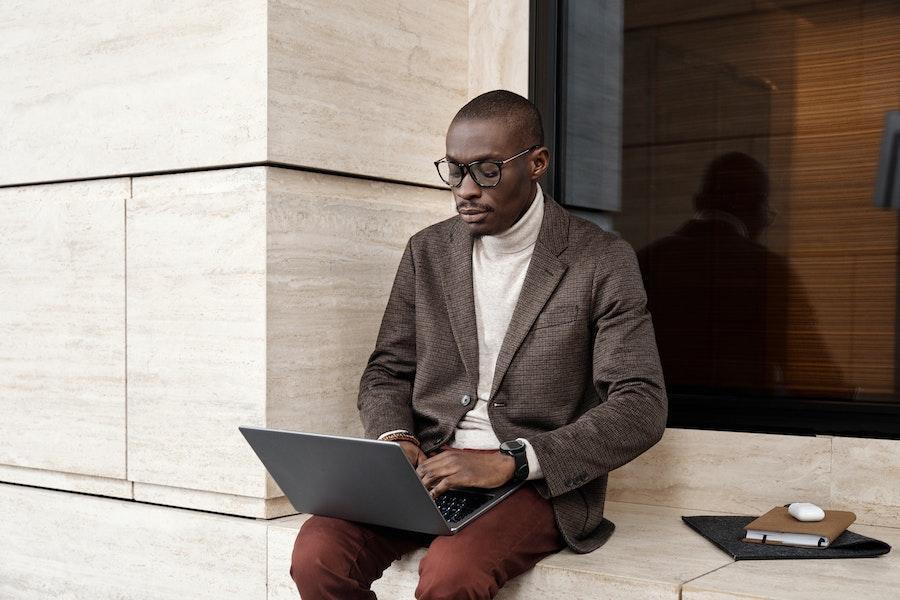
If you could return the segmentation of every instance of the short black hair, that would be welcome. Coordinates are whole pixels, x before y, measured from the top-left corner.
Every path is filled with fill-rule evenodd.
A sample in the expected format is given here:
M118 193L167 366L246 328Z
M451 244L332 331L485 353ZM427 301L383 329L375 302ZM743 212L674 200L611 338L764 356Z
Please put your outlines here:
M523 147L536 144L544 146L544 136L541 116L536 106L529 99L510 91L501 89L497 89L480 94L464 105L453 118L451 124L464 120L504 120L507 124L509 131L517 136Z
M696 209L751 210L766 202L769 190L769 180L765 167L750 155L742 152L734 151L717 156L706 166L701 187L694 199Z

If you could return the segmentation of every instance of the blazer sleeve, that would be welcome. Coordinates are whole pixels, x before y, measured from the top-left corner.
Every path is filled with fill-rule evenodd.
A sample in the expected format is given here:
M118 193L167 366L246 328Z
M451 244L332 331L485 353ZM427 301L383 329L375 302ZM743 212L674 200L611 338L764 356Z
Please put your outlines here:
M357 403L366 438L375 439L385 432L400 429L415 433L411 401L416 370L415 293L416 281L411 239L407 243L395 276L374 349L369 358L361 378Z
M594 331L592 362L592 380L599 397L599 403L565 426L528 437L542 466L550 495L555 497L568 492L629 462L654 445L664 435L667 419L667 396L651 318L636 255L630 243L618 237L599 258L592 285L591 325Z

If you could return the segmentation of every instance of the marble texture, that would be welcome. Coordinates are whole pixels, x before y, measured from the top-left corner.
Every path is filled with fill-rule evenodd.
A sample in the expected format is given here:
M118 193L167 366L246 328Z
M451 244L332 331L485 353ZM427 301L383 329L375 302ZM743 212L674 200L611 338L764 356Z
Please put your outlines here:
M0 537L0 597L18 600L72 599L113 600L158 600L205 599L266 600L266 522L84 495L0 483Z
M445 153L444 137L451 118L465 102L468 89L468 51L467 0L384 0L380 2L335 3L328 0L269 0L268 25L268 159L272 161L425 184L442 185L432 163Z
M310 515L301 514L271 520L253 519L0 483L0 530L4 542L0 547L0 597L26 600L47 598L148 599L209 598L275 600L298 597L289 575L290 557L298 529ZM534 569L509 582L497 596L498 600L561 598L588 600L596 598L714 600L729 598L889 598L899 584L896 551L873 559L781 561L734 561L681 522L681 515L721 513L607 501L606 512L617 528L610 540L595 552L580 555L564 550L541 561ZM411 597L424 547L398 560L372 588L383 598ZM853 530L885 541L896 548L900 542L900 529L854 525Z
M696 509L713 508L739 514L761 514L774 506L799 499L827 506L830 500L831 438L827 436L798 436L668 428L660 442L630 463L610 473L607 498L611 500Z
M833 444L831 493L833 508L849 510L856 514L858 523L900 528L900 440L883 440L841 437L833 437Z
M733 598L779 600L811 600L886 599L897 598L900 587L900 554L896 551L900 544L900 529L855 525L850 527L855 532L887 542L893 548L888 554L869 558L848 559L742 560L688 582L682 589L682 600L725 600Z
M2 2L0 10L0 81L11 82L0 96L0 185L5 185L223 165L267 159L267 90L270 73L267 62L267 2L263 0L189 0L181 2L86 0L72 4L43 0L32 2Z
M267 578L268 600L295 600L298 596L298 591L290 575L291 559L294 541L301 526L312 515L306 514L297 514L269 521L267 531Z
M125 478L125 295L124 212L131 185L127 178L0 189L0 368L0 464L106 478ZM8 143L9 137L5 131L0 144Z
M144 0L122 3L94 0L67 5L44 0L32 3L0 3L0 80L18 83L0 98L0 185L229 166L265 161L440 186L432 161L443 155L446 127L469 93L467 0L387 0L383 2L335 3L324 0L194 0L168 5ZM527 18L527 3L516 10L519 18Z
M137 501L168 506L189 508L197 510L264 519L271 519L298 513L285 495L267 498L244 496L137 482L133 484L133 499Z
M0 482L31 486L125 499L133 499L133 482L120 478L110 478L85 475L42 469L36 469L0 464Z
M254 167L136 178L128 210L128 478L135 482L135 499L248 516L268 518L294 512L237 428L241 425L352 435L362 435L356 405L359 377L372 350L396 269L407 239L421 228L450 216L447 191L278 168Z
M265 426L266 405L266 168L254 167L135 178L126 213L127 229L128 478L134 482L265 498L265 470L238 430L238 425Z
M529 71L529 24L530 16L529 3L518 0L468 0L468 95L470 99L484 92L496 89L507 89L528 98Z
M408 238L424 227L453 215L446 191L283 169L267 170L267 427L343 435L363 436L356 405L360 376L374 345L394 276ZM282 493L271 480L267 498Z
M695 511L610 502L606 506L607 515L617 526L611 539L599 549L589 554L576 554L567 549L543 559L530 571L508 582L497 595L497 599L540 600L548 598L571 598L577 600L592 600L599 597L627 600L667 598L678 599L681 584L730 563L732 559L691 530L680 518L682 514L701 514ZM269 600L278 600L296 597L296 589L289 575L291 553L298 529L309 515L297 515L272 521L269 528ZM372 587L380 598L398 598L411 597L418 580L418 563L427 550L422 547L395 562ZM702 514L722 514L703 510Z

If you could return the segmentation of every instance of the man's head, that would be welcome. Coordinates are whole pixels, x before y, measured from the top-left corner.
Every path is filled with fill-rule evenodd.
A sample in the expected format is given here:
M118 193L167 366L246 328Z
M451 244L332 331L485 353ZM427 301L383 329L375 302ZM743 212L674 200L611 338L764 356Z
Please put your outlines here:
M483 187L477 184L468 169L464 169L461 184L451 188L458 211L473 235L495 235L508 229L526 212L536 192L536 183L549 166L549 150L543 146L544 140L540 115L535 106L526 98L506 90L494 90L477 96L460 109L450 124L446 137L446 158L450 161L467 165L473 161L488 160L503 161L519 154L524 154L499 166L487 164L481 169L482 183L492 183L484 174L493 175L499 169L499 183L494 187ZM456 165L449 165L450 169L457 173Z
M769 181L767 173L762 164L752 157L744 153L735 151L722 154L711 161L706 167L701 188L695 196L694 203L696 209L715 209L728 212L738 217L745 223L752 239L757 238L763 229L771 223L772 213L768 203Z

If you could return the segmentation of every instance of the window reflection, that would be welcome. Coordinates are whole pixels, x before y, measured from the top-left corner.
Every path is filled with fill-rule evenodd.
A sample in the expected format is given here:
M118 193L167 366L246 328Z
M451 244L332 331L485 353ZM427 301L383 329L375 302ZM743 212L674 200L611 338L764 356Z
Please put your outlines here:
M706 168L700 189L693 197L694 215L672 232L637 251L667 383L671 390L695 392L718 392L787 394L784 377L788 359L786 334L787 288L797 290L791 301L811 308L786 260L757 241L775 215L768 203L769 182L765 167L744 152L730 152L717 157ZM832 360L813 320L806 320L806 330L792 332L809 340L806 357L822 369L823 377L816 382L820 392L844 395L849 393L838 366Z
M893 0L772 1L699 3L689 0L625 0L622 203L612 226L638 250L667 384L675 390L742 391L775 396L818 396L898 402L895 386L897 307L898 212L874 207L872 196L885 111L900 109L900 3Z

